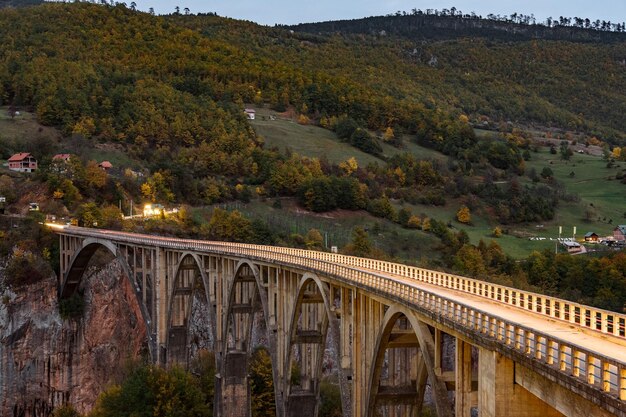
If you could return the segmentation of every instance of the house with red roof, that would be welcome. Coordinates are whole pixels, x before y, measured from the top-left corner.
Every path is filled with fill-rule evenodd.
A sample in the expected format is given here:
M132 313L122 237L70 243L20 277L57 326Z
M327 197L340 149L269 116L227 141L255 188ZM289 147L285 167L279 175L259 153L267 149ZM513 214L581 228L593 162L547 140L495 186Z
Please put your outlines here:
M29 153L19 153L12 156L8 159L9 169L18 172L31 172L36 171L38 167L37 160Z
M60 161L69 162L69 161L71 158L71 154L70 154L64 153L66 154L57 154L52 157L53 161Z
M105 171L107 171L113 167L113 165L108 161L104 161L100 163L99 162L98 167L99 167Z

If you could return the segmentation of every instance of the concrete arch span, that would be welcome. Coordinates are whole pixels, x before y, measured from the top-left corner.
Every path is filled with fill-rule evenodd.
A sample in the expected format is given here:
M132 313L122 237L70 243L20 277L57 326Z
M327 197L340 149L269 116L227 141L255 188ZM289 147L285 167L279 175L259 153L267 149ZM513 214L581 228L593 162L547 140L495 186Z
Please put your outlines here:
M337 365L343 417L348 417L352 415L351 406L351 391L344 371L340 363L340 340L339 321L331 309L329 287L315 274L308 272L301 277L299 284L288 336L287 356L285 365L286 377L284 382L286 390L285 409L286 417L305 415L314 417L318 415L320 401L320 385L323 369L323 361L328 337L330 334L333 345L332 350L336 354L334 363ZM293 366L296 361L295 355L300 356L299 367L296 372Z
M73 254L70 261L59 290L59 299L67 299L77 292L79 288L88 265L96 251L103 248L112 254L122 269L133 291L137 304L141 312L142 319L147 330L150 339L148 343L151 357L154 361L157 356L157 350L155 342L150 334L151 328L151 321L150 316L141 296L134 281L134 274L127 260L116 245L112 241L92 238L87 238L82 243L82 247Z
M282 386L277 367L277 354L276 337L269 328L269 320L267 300L267 292L257 265L250 260L242 259L237 262L234 275L228 291L228 301L222 338L223 342L221 364L221 408L223 416L238 417L248 417L251 409L250 398L250 390L248 378L248 364L252 351L252 335L256 313L261 312L266 328L267 339L272 365L273 382L277 416L283 416Z
M372 417L379 415L379 408L387 408L385 415L402 416L419 416L422 410L426 385L429 380L438 417L453 417L453 409L449 400L445 383L435 374L434 359L435 346L433 336L428 326L424 323L411 311L399 306L393 306L388 308L383 319L374 351L373 364L369 380L367 416Z
M198 292L202 292L205 300L209 304L209 279L200 256L191 252L183 252L175 268L174 279L168 298L169 302L167 313L166 354L162 360L170 364L189 366L188 340L191 322L191 317L194 300ZM216 339L215 328L215 309L209 305L209 326L208 331L214 344Z

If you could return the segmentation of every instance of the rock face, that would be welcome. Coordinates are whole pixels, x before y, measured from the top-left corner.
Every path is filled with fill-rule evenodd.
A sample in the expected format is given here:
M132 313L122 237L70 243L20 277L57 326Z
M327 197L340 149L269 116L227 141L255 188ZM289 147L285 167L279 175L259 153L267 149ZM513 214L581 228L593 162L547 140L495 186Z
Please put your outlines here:
M103 267L89 270L83 282L85 309L82 319L63 321L59 315L57 295L57 279L53 277L13 291L5 290L0 305L0 416L31 417L49 416L55 407L67 402L73 404L78 411L84 413L92 408L99 393L119 377L125 363L147 353L146 330L128 280L117 263L109 262Z

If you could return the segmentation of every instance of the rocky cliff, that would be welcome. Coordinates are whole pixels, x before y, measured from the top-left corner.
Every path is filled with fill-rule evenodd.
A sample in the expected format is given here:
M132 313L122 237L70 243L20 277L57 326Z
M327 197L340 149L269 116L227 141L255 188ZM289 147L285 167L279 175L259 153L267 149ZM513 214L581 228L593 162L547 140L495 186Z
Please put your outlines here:
M79 412L86 412L92 407L98 394L111 382L117 379L125 362L146 353L146 330L132 292L132 288L115 262L107 262L105 266L90 270L84 281L85 310L82 319L63 321L59 315L55 276L34 284L13 290L4 289L0 306L0 416L24 417L49 416L54 407L66 402L72 403Z

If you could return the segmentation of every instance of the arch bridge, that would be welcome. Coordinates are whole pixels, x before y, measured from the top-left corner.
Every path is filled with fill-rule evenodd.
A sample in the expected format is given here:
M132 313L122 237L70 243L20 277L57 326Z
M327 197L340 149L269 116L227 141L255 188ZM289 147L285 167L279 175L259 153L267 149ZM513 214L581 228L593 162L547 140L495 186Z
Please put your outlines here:
M251 414L248 363L253 345L253 327L261 319L272 362L277 417L316 416L319 408L320 386L325 371L333 367L340 387L343 416L419 416L427 397L439 416L480 417L626 416L626 316L555 298L454 275L393 263L329 253L268 246L189 240L49 224L60 237L61 271L58 296L68 298L78 290L84 271L96 249L103 248L115 256L133 286L148 331L151 356L156 363L187 363L189 352L188 336L193 298L198 292L208 300L209 329L216 357L216 414L226 417L247 417Z

